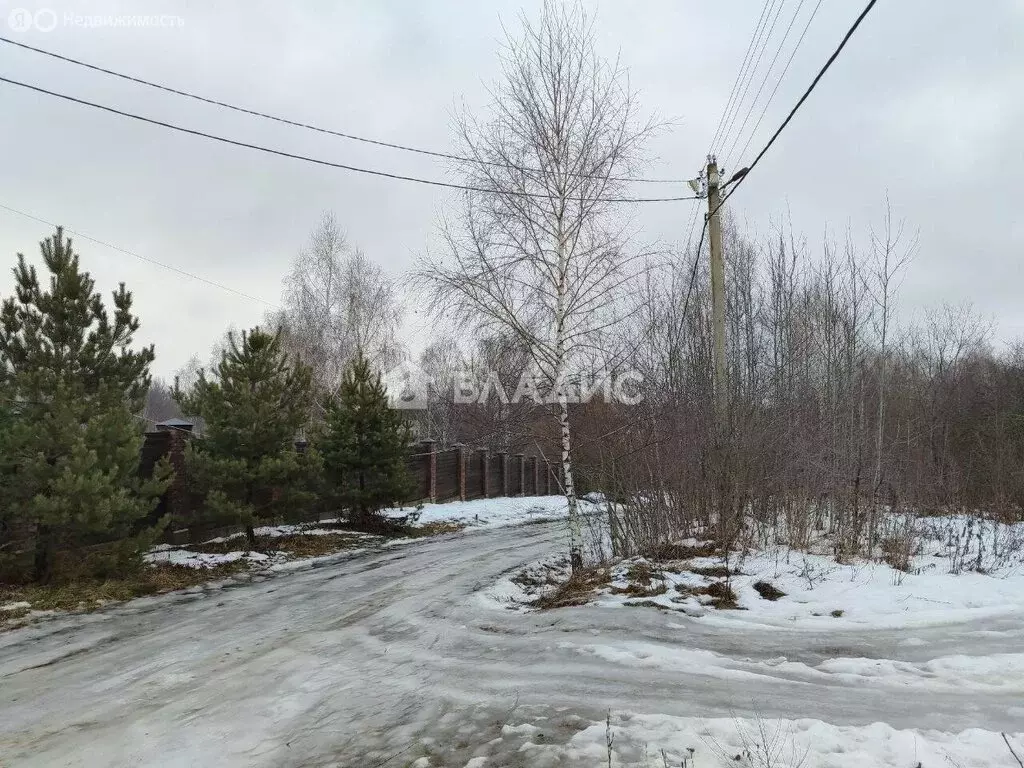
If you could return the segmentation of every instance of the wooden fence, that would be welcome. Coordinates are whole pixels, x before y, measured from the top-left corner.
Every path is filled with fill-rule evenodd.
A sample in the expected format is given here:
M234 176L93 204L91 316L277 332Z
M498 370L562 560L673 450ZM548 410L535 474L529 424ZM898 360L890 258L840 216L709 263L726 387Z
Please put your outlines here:
M417 481L417 495L408 502L462 500L507 496L553 495L561 493L560 466L547 461L542 457L474 449L459 445L446 449L439 449L435 441L429 440L417 444L407 460L408 471Z
M435 502L511 496L555 495L561 493L560 466L539 457L477 449L457 445L449 448L440 448L435 441L428 440L412 445L407 461L408 470L414 481L414 494L404 503ZM141 455L140 473L147 477L161 458L168 457L175 471L174 480L152 516L154 520L171 513L177 524L167 539L176 543L199 540L195 537L222 535L220 528L211 528L198 522L196 513L202 503L190 489L184 461L185 446L191 435L188 429L177 427L147 432Z

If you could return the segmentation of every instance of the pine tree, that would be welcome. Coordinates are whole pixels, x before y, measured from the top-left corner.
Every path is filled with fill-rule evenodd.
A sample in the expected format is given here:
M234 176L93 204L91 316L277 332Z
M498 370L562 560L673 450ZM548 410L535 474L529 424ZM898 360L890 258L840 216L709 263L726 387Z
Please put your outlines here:
M240 342L232 332L212 379L202 370L189 392L175 391L186 413L202 417L205 423L202 438L191 441L186 452L186 467L190 480L204 497L207 511L219 520L237 522L245 526L249 549L255 546L254 524L260 519L269 520L302 510L316 499L313 489L319 461L315 451L297 452L294 439L308 421L311 398L311 369L296 359L291 361L281 346L280 335L256 328L242 333Z
M0 395L5 399L5 414L0 426L0 502L6 510L8 529L21 531L34 542L33 579L47 583L55 577L57 551L74 548L91 540L127 539L117 549L116 568L126 565L122 558L134 559L155 534L137 535L140 521L153 510L170 477L166 465L148 482L137 477L143 433L139 418L150 381L148 369L155 356L152 346L136 351L129 349L140 322L131 312L132 296L123 283L112 294L114 311L111 319L89 273L80 271L79 257L59 226L54 235L41 243L42 258L50 276L48 288L42 289L36 269L18 253L15 296L5 299L0 312Z
M321 443L327 501L348 511L351 522L359 528L381 531L388 527L379 514L381 509L409 498L413 489L406 462L409 438L409 427L402 415L389 406L386 390L379 374L373 372L369 362L359 353L346 370L338 394L328 400L325 428Z

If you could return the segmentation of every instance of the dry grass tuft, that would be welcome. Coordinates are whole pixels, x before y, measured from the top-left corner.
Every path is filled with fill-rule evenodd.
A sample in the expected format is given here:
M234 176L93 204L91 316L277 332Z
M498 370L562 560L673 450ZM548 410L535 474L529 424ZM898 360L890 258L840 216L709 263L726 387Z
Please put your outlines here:
M726 566L722 565L714 565L716 566L696 567L689 567L688 570L695 574L707 577L720 578L726 578L737 575L741 575L739 571L730 569Z
M609 584L611 577L610 569L604 568L589 568L574 573L565 581L561 583L553 590L543 595L534 601L533 605L540 609L550 609L571 606L583 605L590 599L597 590Z
M714 542L705 542L697 545L687 545L675 543L664 543L650 549L645 555L648 559L660 562L686 560L701 557L714 557L720 550Z
M466 527L466 523L452 522L439 522L441 521L420 525L410 526L405 529L404 536L411 538L420 538L460 532Z
M706 595L712 598L709 604L717 609L729 609L736 610L740 609L737 599L737 596L731 586L726 581L716 581L704 587L700 587L692 590L692 594L701 594Z
M612 587L612 594L624 594L633 597L651 597L663 594L667 591L667 587L664 581L658 581L651 584L641 584L634 582L623 588Z
M90 611L112 602L121 602L137 597L173 591L227 578L246 568L245 562L238 561L202 569L170 564L159 564L141 567L134 575L100 581L81 581L73 583L50 585L0 586L0 603L24 601L30 603L33 611L59 610L68 611ZM17 618L24 615L27 611L0 613L0 622Z
M786 594L770 583L765 581L758 581L753 584L754 590L765 600L774 601L786 596Z
M261 550L268 553L275 552L282 552L297 558L305 558L318 557L349 549L359 548L367 545L367 537L339 534L328 535L301 535L276 538L274 547Z
M668 589L662 573L653 569L647 562L641 561L630 565L626 572L629 583L626 587L612 587L612 594L623 594L633 597L651 597L665 593Z
M627 578L632 581L646 583L662 576L660 572L654 570L647 562L640 561L630 565L626 572Z

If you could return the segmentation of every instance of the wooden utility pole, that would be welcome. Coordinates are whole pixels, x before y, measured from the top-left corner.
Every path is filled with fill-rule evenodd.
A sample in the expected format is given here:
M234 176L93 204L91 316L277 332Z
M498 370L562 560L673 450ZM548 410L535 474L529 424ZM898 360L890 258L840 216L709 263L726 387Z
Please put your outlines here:
M707 194L709 210L708 217L712 303L713 356L714 372L714 397L718 426L724 432L727 408L725 341L725 283L720 210L721 202L719 172L716 159L711 155L707 167Z

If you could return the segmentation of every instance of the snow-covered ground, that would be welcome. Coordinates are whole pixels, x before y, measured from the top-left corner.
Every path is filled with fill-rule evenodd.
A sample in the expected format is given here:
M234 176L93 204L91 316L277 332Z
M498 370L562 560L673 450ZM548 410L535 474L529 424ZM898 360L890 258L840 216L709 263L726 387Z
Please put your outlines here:
M195 568L209 568L242 560L253 566L274 571L289 570L364 553L366 549L407 544L416 539L399 539L387 541L372 535L318 526L340 522L335 518L316 523L263 526L253 529L257 537L279 538L297 536L344 536L357 542L359 546L342 550L336 555L296 560L281 553L266 554L245 551L245 540L243 532L211 539L203 544L237 542L239 549L221 553L196 552L186 546L156 545L143 558L148 563L165 563ZM453 523L468 529L493 528L565 519L567 508L564 498L556 496L539 496L472 500L465 502L429 503L419 507L402 507L385 510L383 514L388 517L405 518L415 514L417 524ZM584 504L589 510L594 505Z
M563 496L537 496L533 497L507 497L435 504L425 504L419 512L417 523L421 525L446 522L459 523L471 528L492 528L564 519L568 511ZM392 516L404 516L418 512L414 506L389 510L385 514ZM597 510L593 505L584 502L587 511Z
M922 535L907 570L898 570L885 563L861 560L840 564L831 556L798 552L785 547L730 557L728 583L736 595L738 610L709 610L710 597L693 592L725 578L694 573L724 567L721 557L691 557L682 562L654 562L637 557L613 567L608 585L595 593L594 604L606 607L627 606L640 600L726 627L739 622L767 629L829 629L862 627L906 629L1024 612L1024 522L1012 526L986 523L979 561L978 529L961 518L928 518L917 522ZM534 602L539 590L523 588L519 574L509 574L484 592L485 601L497 607L521 608ZM654 574L646 584L652 594L632 595L623 592L631 583L630 573L639 563ZM566 578L564 558L554 558L529 565L525 572L537 575L551 573L555 580ZM763 598L754 585L766 583L785 594L773 600ZM965 559L973 568L981 562L984 572L962 570ZM963 542L965 529L971 530L971 542ZM683 544L696 547L702 543L692 539ZM992 540L1002 543L993 551Z
M956 734L916 729L895 729L879 721L865 726L834 726L815 719L785 720L755 718L682 718L660 715L613 716L609 721L592 723L574 736L566 746L552 748L542 744L525 748L525 754L537 756L536 765L559 765L552 760L570 760L579 765L607 766L607 740L610 732L616 759L612 765L683 766L698 768L734 765L762 768L849 768L1002 767L1016 765L1001 734L973 728ZM1024 758L1024 744L1019 737L1011 743Z
M599 603L550 611L508 611L494 593L526 564L551 559L566 548L564 526L552 523L490 529L496 519L536 518L530 499L500 513L477 501L480 529L365 553L281 577L266 575L231 589L209 587L125 604L0 634L0 766L365 766L433 768L605 768L610 736L613 768L663 767L661 749L674 768L722 768L729 766L836 768L1016 766L1005 740L1024 758L1024 597L1016 573L948 575L939 566L898 579L881 566L826 566L808 581L802 556L748 558L732 580L745 611L705 611L699 618L678 610L626 607L629 597L606 595ZM772 580L787 596L770 603L749 590L755 574ZM760 757L758 744L768 744L772 760Z

